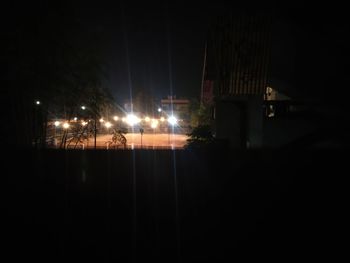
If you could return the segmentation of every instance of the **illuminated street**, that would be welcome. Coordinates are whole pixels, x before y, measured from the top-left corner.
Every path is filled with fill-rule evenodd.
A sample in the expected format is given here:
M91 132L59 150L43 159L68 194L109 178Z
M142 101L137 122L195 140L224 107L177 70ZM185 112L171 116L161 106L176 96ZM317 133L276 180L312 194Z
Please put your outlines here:
M150 149L155 148L175 148L179 149L183 148L186 143L188 136L181 134L167 134L161 133L163 134L143 134L142 139L142 147ZM140 133L131 133L124 135L127 140L127 148L141 148L141 137ZM97 135L97 141L96 146L99 148L107 148L107 142L112 140L112 135ZM90 148L94 147L94 140L93 138L89 140L88 145L84 145L84 148ZM118 148L122 149L124 147L120 144ZM69 148L75 147L73 143ZM108 148L114 148L113 144Z

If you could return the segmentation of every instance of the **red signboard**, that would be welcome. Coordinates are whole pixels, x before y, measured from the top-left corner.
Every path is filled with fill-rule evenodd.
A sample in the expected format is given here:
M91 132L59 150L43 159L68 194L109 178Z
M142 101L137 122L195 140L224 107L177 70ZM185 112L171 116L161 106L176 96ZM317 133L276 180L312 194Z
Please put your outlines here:
M202 102L209 104L212 103L213 99L213 93L214 81L212 80L206 80L204 81L202 97Z

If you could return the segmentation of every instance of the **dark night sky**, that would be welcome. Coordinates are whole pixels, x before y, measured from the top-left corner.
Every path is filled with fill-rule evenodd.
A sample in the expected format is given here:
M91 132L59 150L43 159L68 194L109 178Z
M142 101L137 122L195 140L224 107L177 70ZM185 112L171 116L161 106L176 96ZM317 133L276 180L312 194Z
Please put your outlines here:
M272 84L278 85L292 95L311 96L317 92L324 96L327 91L326 87L336 82L339 87L346 80L346 76L342 74L347 63L346 38L348 27L346 23L346 15L341 6L321 4L315 5L295 2L291 6L285 5L266 4L258 6L252 2L246 2L240 5L236 3L215 1L204 3L191 3L184 1L125 1L112 5L84 5L80 10L88 23L99 26L105 31L109 42L110 56L110 85L116 98L123 100L129 92L128 63L129 58L131 83L134 93L141 90L159 97L166 96L173 88L173 94L190 97L199 96L201 80L204 45L208 28L211 22L219 15L225 15L231 11L241 8L271 13L275 19L275 28L273 42L273 71ZM127 45L129 57L127 58L126 47Z
M205 38L209 22L210 9L197 6L186 6L185 2L180 2L167 3L151 1L146 3L141 3L137 1L125 1L122 5L118 4L103 6L88 5L83 7L84 20L93 25L98 25L104 31L109 42L108 48L110 52L110 85L118 101L128 97L130 84L128 71L130 70L131 84L134 94L141 90L153 95L158 98L167 96L172 88L174 96L198 97L200 90Z
M225 15L240 8L271 13L275 19L275 34L273 40L273 72L272 83L288 93L309 96L319 92L322 98L338 99L339 95L331 91L344 92L349 79L347 72L349 54L347 37L349 30L345 5L327 4L307 4L301 1L293 1L292 5L282 4L278 5L263 3L257 5L252 1L246 1L240 5L233 1L192 2L188 1L156 1L117 1L107 4L101 1L90 3L86 1L65 4L75 10L76 17L93 30L98 30L103 34L104 48L108 58L110 86L113 94L118 102L122 102L129 97L129 87L132 87L134 94L141 90L158 98L168 95L171 89L179 97L199 97L205 41L208 28L218 15ZM30 16L28 7L13 5ZM34 8L42 5L38 4Z

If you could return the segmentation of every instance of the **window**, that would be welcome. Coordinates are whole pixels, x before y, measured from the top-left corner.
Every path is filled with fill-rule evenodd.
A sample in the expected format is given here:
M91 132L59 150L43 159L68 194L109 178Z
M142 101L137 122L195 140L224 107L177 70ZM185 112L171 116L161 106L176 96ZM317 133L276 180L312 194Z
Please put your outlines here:
M275 115L275 109L274 105L270 104L272 105L269 105L268 109L268 113L267 116L270 117L274 117Z

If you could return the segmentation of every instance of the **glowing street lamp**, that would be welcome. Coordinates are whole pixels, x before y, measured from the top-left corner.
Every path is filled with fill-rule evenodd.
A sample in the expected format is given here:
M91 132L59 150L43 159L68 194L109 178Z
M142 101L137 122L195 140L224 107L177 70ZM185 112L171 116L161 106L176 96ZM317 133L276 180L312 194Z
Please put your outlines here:
M153 129L157 128L158 124L158 120L154 119L153 119L151 123L151 128L153 128Z
M126 120L129 125L132 126L140 122L140 119L136 116L132 114L128 114L130 115L127 115L127 119Z
M54 129L54 143L56 146L56 141L55 143L56 137L56 131L57 127L61 124L60 123L59 121L55 121L54 124L55 128Z
M177 124L177 120L178 121L176 117L172 116L168 118L168 122L172 125L173 125L173 126Z
M109 122L106 122L105 125L108 129L109 128L113 125Z
M173 126L173 130L174 128L174 127L177 123L177 118L173 116L170 116L168 119L168 123ZM170 129L168 129L168 142L170 146Z

